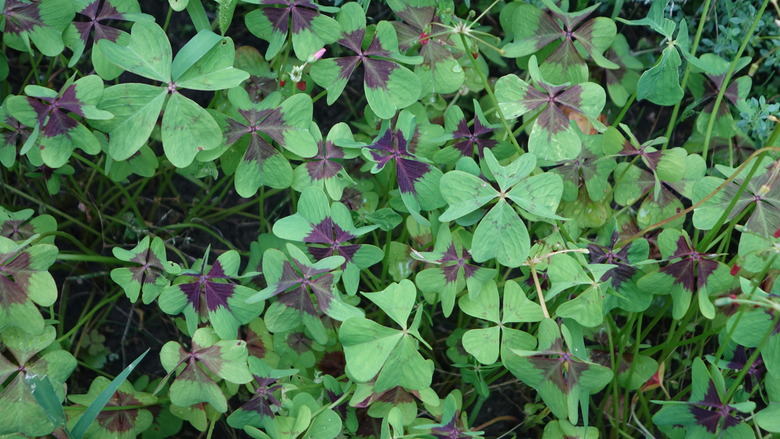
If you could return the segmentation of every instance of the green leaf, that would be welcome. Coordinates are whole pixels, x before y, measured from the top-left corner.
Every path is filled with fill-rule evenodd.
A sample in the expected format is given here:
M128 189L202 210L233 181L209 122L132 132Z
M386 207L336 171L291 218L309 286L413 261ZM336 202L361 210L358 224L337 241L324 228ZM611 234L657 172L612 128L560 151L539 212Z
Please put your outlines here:
M501 200L487 213L475 230L471 252L475 262L484 262L495 257L500 264L509 267L517 267L524 263L529 254L530 246L530 238L524 222L505 200Z
M173 93L170 98L164 112L162 122L162 137L163 147L167 158L175 167L182 168L190 165L199 151L210 150L218 147L223 140L220 128L209 113L199 105L190 99L178 93Z
M71 436L76 439L82 439L88 428L97 417L109 401L114 394L125 381L129 375L148 353L150 349L147 349L119 374L111 382L90 405L87 409L81 416L79 420L71 431Z
M171 73L172 51L168 38L162 28L152 21L137 21L132 27L130 41L127 46L121 46L109 40L105 39L98 42L99 47L109 61L128 71L144 77L166 83L171 82Z
M114 114L114 118L109 120L92 122L91 125L109 134L108 153L113 160L120 161L126 160L135 154L148 140L154 128L167 95L166 89L145 84L129 83L109 87L104 91L99 107Z
M641 76L637 85L637 100L648 100L658 105L667 106L676 105L682 98L684 93L679 83L679 68L682 63L680 56L677 50L674 46L667 46L663 51L660 59L656 65L644 72Z

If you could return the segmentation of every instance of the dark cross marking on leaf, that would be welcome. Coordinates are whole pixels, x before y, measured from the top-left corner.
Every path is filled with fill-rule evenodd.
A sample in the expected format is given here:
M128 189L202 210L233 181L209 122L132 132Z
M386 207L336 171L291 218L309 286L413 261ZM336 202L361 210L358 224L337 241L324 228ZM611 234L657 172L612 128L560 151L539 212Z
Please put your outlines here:
M466 432L470 431L464 427L457 412L456 412L451 420L446 424L431 428L431 432L434 437L438 439L468 439L474 437Z
M714 107L716 98L720 92L725 78L725 73L718 75L713 75L705 72L705 78L704 85L705 91L700 100L707 103L704 109L704 113L711 113ZM732 81L726 89L723 95L734 105L736 105L739 98L738 93L738 84L736 81ZM719 116L726 115L728 108L725 102L721 102L718 112Z
M272 109L256 110L252 109L248 110L240 109L238 111L246 121L248 125L231 118L229 119L226 134L226 144L232 145L245 135L249 134L251 138L244 157L244 161L263 161L278 153L261 135L261 132L280 144L284 144L284 132L290 128L284 121L284 115L278 107Z
M382 169L390 160L394 160L396 165L396 173L399 189L403 193L409 193L416 194L415 183L431 170L429 165L414 159L407 147L407 141L400 129L395 131L389 129L373 144L368 146L371 151L372 159L377 162L377 169Z
M134 395L118 390L111 396L105 407L111 407L115 409L101 411L96 418L101 427L111 433L121 433L130 431L134 428L139 409L135 408L129 409L122 409L126 406L136 406L142 403Z
M705 427L708 432L713 434L717 432L721 419L723 422L722 428L725 430L741 423L742 417L738 414L734 408L722 402L714 383L710 381L708 387L707 393L702 401L692 402L688 402L690 412L694 417L697 424Z
M82 110L84 103L79 100L76 95L76 84L71 84L60 96L52 98L46 97L37 98L27 97L29 103L37 114L37 121L39 125L43 127L42 133L46 137L54 137L58 135L65 134L71 129L76 127L79 123L74 119L68 115L69 111L82 117L85 116Z
M5 146L9 146L13 147L24 144L32 132L32 129L25 126L15 118L7 114L5 117L4 123L10 127L10 130L3 131L3 139Z
M24 2L20 0L6 0L4 9L2 14L6 17L6 23L3 32L7 32L12 34L19 35L25 32L30 32L37 26L44 26L40 12L40 6L38 2Z
M110 0L106 1L104 0L101 7L101 0L94 0L78 13L83 16L88 20L73 23L85 45L87 44L91 29L95 30L94 42L104 39L115 42L119 39L120 31L101 22L112 20L124 20L125 16L121 13L112 5Z
M575 85L570 87L564 86L555 86L540 82L536 84L541 87L544 91L540 91L533 87L528 87L525 95L522 101L527 107L529 111L533 111L545 105L544 109L540 112L537 118L537 123L548 131L550 136L566 130L570 125L570 119L562 109L567 108L574 112L584 115L580 109L582 101L581 96L583 91L581 85Z
M750 366L747 373L748 379L744 381L745 390L750 393L752 393L754 386L762 380L764 375L767 371L761 356L757 356ZM732 358L726 367L730 369L740 371L747 365L748 353L752 354L752 348L749 353L745 346L738 345L735 350ZM773 334L777 333L778 328L774 329Z
M640 156L651 170L655 171L662 156L663 152L659 150L655 151L648 151L646 145L642 145L638 148L632 144L629 140L624 140L623 145L623 149L617 155L630 157L635 156Z
M674 253L670 259L681 259L662 268L661 267L660 271L673 277L675 284L681 284L686 291L694 292L695 283L701 288L705 286L708 278L718 267L718 263L711 258L715 255L699 253L688 243L684 236L680 236L677 242L677 247Z
M441 263L441 269L443 272L447 283L452 283L456 282L459 270L463 268L466 279L470 278L480 268L478 267L467 263L469 257L466 249L461 249L459 253L454 243L451 243L441 258L437 262Z
M215 278L225 280L230 279L225 274L221 264L217 259L208 272L204 274L205 261L200 274L196 276L191 276L198 280L194 282L179 284L178 287L187 297L188 302L192 305L196 313L203 311L214 311L221 307L230 310L228 299L234 294L234 284L222 282L214 282Z
M355 238L355 235L342 229L338 224L334 223L331 217L327 217L318 224L311 231L303 240L306 243L326 244L328 247L320 247L308 246L309 253L316 259L320 260L337 254L344 257L346 262L353 262L353 258L360 246L356 245L345 244L345 242Z
M318 144L318 153L311 159L306 162L305 165L311 180L316 181L324 180L336 176L343 168L342 164L331 159L338 158L343 158L344 154L339 148L335 147L331 141L321 141Z
M262 359L265 358L266 354L269 350L269 347L267 347L261 335L256 333L252 330L250 326L246 326L246 336L245 338L247 350L250 356Z
M341 68L339 78L349 79L357 66L362 62L364 67L364 82L369 88L376 89L381 88L385 90L391 74L400 65L386 59L372 58L371 57L391 58L392 53L382 48L380 42L375 34L368 48L364 52L362 49L362 43L365 32L365 28L354 31L344 35L338 42L341 45L358 54L354 56L342 57L333 59L340 68Z
M145 252L141 252L135 255L130 261L139 264L138 266L128 267L132 274L132 279L139 282L141 285L148 284L154 284L161 275L161 273L164 269L162 262L154 253L150 245Z
M273 6L282 6L280 7L266 7L262 11L272 25L275 31L282 33L286 35L290 25L290 18L292 21L292 30L293 34L297 34L304 30L312 30L311 23L316 17L320 15L315 4L308 0L262 0L259 4Z
M279 298L279 302L290 308L296 309L304 313L315 316L317 315L314 305L309 295L310 291L314 293L320 310L325 311L329 309L329 305L333 298L331 289L334 278L333 274L327 269L317 269L293 260L296 268L288 261L284 262L282 277L278 282L272 294L274 296L282 294Z
M420 44L420 54L423 58L423 63L435 71L435 63L454 57L447 47L453 44L447 39L432 37L433 27L440 22L435 15L435 7L416 7L408 6L396 12L403 22L393 22L399 38L399 49L406 51L414 45Z
M464 157L472 157L475 145L477 148L477 152L480 158L484 158L484 148L492 149L497 143L495 139L484 138L484 136L493 132L493 128L483 125L479 118L475 115L473 121L473 125L470 129L465 119L459 120L456 130L452 133L455 140L453 147L459 151Z
M618 291L622 284L632 278L638 270L630 264L628 257L628 253L632 243L629 243L616 252L614 250L614 246L618 238L618 233L613 233L612 237L608 246L601 246L594 244L589 244L587 248L589 249L591 263L600 264L612 264L617 266L604 273L600 279L601 282L611 279L611 283L614 289Z
M567 394L571 388L577 386L580 375L590 368L588 364L576 357L571 353L563 349L562 340L559 335L550 348L544 351L538 352L528 358L532 365L543 373L546 381L550 381L563 392Z
M584 147L579 155L576 159L564 161L563 164L554 169L566 180L575 185L578 189L586 182L594 178L598 178L597 157Z
M274 385L278 379L253 375L257 386L254 394L251 399L241 406L241 409L258 413L261 418L267 417L273 418L274 414L271 408L271 404L280 407L281 403L273 394L283 386L279 384Z
M25 252L20 253L0 254L0 293L2 296L0 299L5 305L9 305L17 303L24 303L28 301L29 274L25 274L22 270L26 270L30 268L31 259L29 253Z
M289 347L298 354L300 355L311 350L312 344L312 340L307 337L303 332L291 332L287 337L286 341Z
M566 66L584 64L585 62L574 44L574 40L578 41L588 53L592 55L596 49L592 43L592 35L596 22L594 18L579 26L592 12L594 7L577 12L561 14L554 11L546 11L541 15L536 32L537 40L536 47L537 51L558 40L563 41L547 59L548 62L559 64ZM559 25L559 21L563 23L563 27Z

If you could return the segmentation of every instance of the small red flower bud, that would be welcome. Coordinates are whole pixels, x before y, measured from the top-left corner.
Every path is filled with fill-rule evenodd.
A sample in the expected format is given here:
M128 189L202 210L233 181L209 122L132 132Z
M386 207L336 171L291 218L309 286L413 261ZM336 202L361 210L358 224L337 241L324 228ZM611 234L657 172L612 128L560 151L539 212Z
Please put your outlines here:
M780 238L780 228L773 234L774 238Z
M475 59L477 59L479 54L478 52L472 52L472 57Z
M731 269L730 272L730 273L732 276L736 276L739 272L741 270L741 266L737 265L739 264L734 264Z
M296 83L296 87L301 91L305 91L306 89L306 81L303 81L303 80Z
M284 87L286 83L286 81L282 80L280 80L279 83L279 87Z

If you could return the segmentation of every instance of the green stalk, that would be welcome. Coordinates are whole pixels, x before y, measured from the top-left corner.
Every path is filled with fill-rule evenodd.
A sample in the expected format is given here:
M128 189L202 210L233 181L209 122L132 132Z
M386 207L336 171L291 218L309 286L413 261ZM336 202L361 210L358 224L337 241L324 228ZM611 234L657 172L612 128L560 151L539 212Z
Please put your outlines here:
M708 10L710 6L711 0L705 0L703 8L703 15L700 19L691 49L691 55L695 56L701 37L706 19ZM660 149L666 149L671 139L672 132L676 126L677 118L682 103L681 99L674 107L665 135L666 140ZM681 88L685 90L690 74L690 63L686 63L686 65L681 83Z
M497 113L501 121L507 135L509 136L512 143L520 156L526 152L520 147L520 146L516 138L512 135L512 131L500 108L494 93L491 88L488 80L484 72L482 72L473 56L467 56L471 62L472 66L479 76L487 93L493 102ZM460 36L464 49L468 47L465 35L460 34Z
M703 146L702 157L706 162L709 147L711 140L713 130L718 111L725 95L725 92L736 69L737 65L759 22L770 0L764 0L749 30L743 39L742 43L739 48L726 73L714 104L713 110L710 116L707 127Z

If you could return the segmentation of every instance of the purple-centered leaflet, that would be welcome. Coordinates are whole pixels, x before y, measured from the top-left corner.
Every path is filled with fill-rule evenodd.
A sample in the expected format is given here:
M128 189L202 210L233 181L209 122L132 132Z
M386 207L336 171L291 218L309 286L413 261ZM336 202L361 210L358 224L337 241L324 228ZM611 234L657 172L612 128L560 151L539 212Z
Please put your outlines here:
M537 65L536 57L532 56L529 62L529 71L538 89L512 74L501 77L496 84L496 98L505 117L514 118L529 113L535 118L528 141L529 150L541 159L553 161L571 159L578 157L581 147L581 141L569 117L564 113L563 109L580 114L589 120L599 131L603 131L603 125L597 119L606 102L606 95L602 87L594 83L588 82L572 85L554 85L544 80Z
M89 154L96 154L100 152L100 145L91 131L81 123L84 119L97 120L113 119L113 114L95 106L100 102L103 92L103 81L95 75L89 75L72 82L68 81L60 92L39 86L31 85L25 88L26 97L20 96L9 97L5 104L6 110L23 124L35 129L19 152L26 155L32 163L39 166L43 164L51 168L59 168L66 164L74 150L78 148Z
M485 283L496 276L497 270L470 263L471 256L468 251L470 237L466 237L462 234L453 235L448 224L444 223L439 226L434 248L432 252L421 252L413 251L412 256L418 259L435 265L419 272L414 281L428 302L432 303L441 302L442 309L445 317L449 317L453 310L457 295L467 288L469 297L476 298L479 294Z
M446 204L439 189L439 184L442 174L440 170L416 156L410 146L416 132L415 116L411 112L401 111L398 116L393 127L392 121L384 121L379 135L372 144L366 146L363 153L366 158L375 163L370 172L375 173L381 172L391 161L395 166L395 176L403 203L415 219L422 224L428 224L427 220L420 215L422 209L429 211L440 207Z
M354 243L359 237L376 229L376 226L355 227L350 213L346 206L339 202L330 203L326 194L316 187L309 187L301 193L296 214L278 220L273 227L274 234L281 238L293 241L300 241L306 243L308 253L317 261L336 255L343 257L345 261L342 267L341 279L348 294L353 295L357 292L361 270L366 269L381 261L384 255L381 249L372 245Z
M340 268L346 261L345 256L328 256L314 263L297 247L289 243L286 247L287 255L278 249L267 249L263 256L263 271L268 287L253 295L251 301L259 301L277 297L276 301L271 304L265 314L264 318L269 331L273 333L289 332L302 326L306 327L316 341L324 344L328 337L321 319L321 313L336 320L342 321L353 316L362 316L362 310L345 303L341 298L336 287ZM312 299L312 294L317 302Z
M193 333L190 351L185 350L178 342L170 341L163 346L160 352L161 362L169 376L177 371L177 375L169 390L170 399L173 404L184 407L203 402L209 403L213 409L221 413L227 412L227 403L224 393L216 381L220 378L234 384L244 384L253 380L247 364L247 354L246 343L241 340L223 340L210 328L200 328Z
M201 322L209 321L216 333L221 339L232 339L237 337L240 325L247 323L259 315L263 308L263 304L259 302L250 303L246 300L255 294L254 289L236 283L240 261L239 253L233 249L220 255L209 268L207 264L209 250L204 257L192 269L182 272L181 276L175 280L173 285L166 288L160 293L159 306L164 312L174 315L184 313L188 330L192 335Z
M422 61L422 57L412 57L401 55L398 51L398 41L395 29L387 20L379 22L367 48L363 49L363 42L366 35L366 20L365 13L359 4L352 2L344 5L337 17L342 33L337 43L357 55L334 58L321 59L312 65L310 73L313 81L328 91L327 104L332 104L341 94L357 66L362 64L364 74L363 79L365 96L373 112L379 117L385 119L392 118L398 110L407 107L418 100L420 92L420 80L415 74L398 63L418 64Z
M299 60L303 61L327 44L333 43L339 38L340 32L339 22L319 12L322 7L309 0L249 0L248 3L258 3L260 7L246 14L245 20L247 28L251 33L260 38L268 41L269 45L265 56L268 61L276 56L287 40L288 34L291 34L292 45L295 55ZM334 13L333 8L322 8Z
M312 100L307 94L297 94L283 100L281 94L274 93L257 103L251 101L247 92L242 87L235 87L228 91L228 97L235 109L226 119L225 139L227 145L243 151L243 156L236 167L235 186L238 194L246 198L253 196L261 186L265 185L273 188L288 188L293 180L293 172L289 161L275 148L271 145L271 141L299 156L307 158L316 155L317 145L309 130L312 122Z

